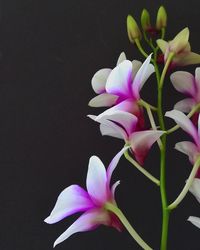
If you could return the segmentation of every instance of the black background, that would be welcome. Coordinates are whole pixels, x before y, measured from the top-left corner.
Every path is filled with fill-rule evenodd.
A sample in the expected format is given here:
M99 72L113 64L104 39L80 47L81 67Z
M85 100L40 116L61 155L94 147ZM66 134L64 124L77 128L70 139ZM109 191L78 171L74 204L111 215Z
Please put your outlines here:
M54 241L78 216L72 216L54 225L45 224L42 220L48 216L55 203L58 194L66 187L75 183L85 186L88 160L92 154L98 155L103 161L107 165L112 158L122 147L122 141L111 138L101 137L97 124L86 118L87 113L96 114L102 111L87 107L88 101L94 96L90 81L94 73L102 67L114 67L118 56L121 51L125 51L129 59L143 59L134 46L129 43L126 32L126 17L129 12L138 19L143 7L148 8L154 18L160 4L164 4L168 12L169 19L167 35L169 39L187 25L191 32L190 41L194 52L200 52L199 21L199 1L164 1L124 0L120 1L112 0L88 0L80 1L59 0L39 1L35 0L17 1L6 0L1 2L0 31L0 157L1 168L0 181L0 232L0 250L51 250ZM115 180L121 179L121 184L117 191L117 202L135 228L154 249L159 249L159 243L161 219L159 189L139 173L123 159L120 163L115 173ZM169 238L169 250L198 250L200 231L185 220L191 215L200 216L200 205L190 193L181 205L171 216ZM114 229L103 226L89 233L81 233L73 236L59 245L57 249L107 250L112 249L140 249L126 231L119 233ZM188 137L179 131L169 138L167 180L167 186L169 201L173 200L181 189L189 173L191 167L186 156L173 150L174 143ZM175 91L167 78L165 89L165 110L170 110L175 102L183 97ZM156 176L159 176L159 155L156 145L146 161L146 168ZM156 103L156 86L154 75L143 88L142 96L152 103ZM195 67L186 68L193 73ZM168 126L174 125L167 118Z

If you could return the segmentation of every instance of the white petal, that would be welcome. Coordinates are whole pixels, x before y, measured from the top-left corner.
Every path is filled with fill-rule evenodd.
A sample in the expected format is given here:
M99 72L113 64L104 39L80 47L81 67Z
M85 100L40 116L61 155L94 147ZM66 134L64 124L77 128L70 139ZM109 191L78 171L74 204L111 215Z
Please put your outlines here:
M170 78L175 89L180 92L186 94L188 94L192 96L195 96L195 91L196 93L195 86L195 81L194 77L191 73L183 71L178 71L171 74Z
M183 113L177 110L174 110L166 112L165 116L166 116L170 118L174 119L175 122L186 132L192 136L194 140L197 145L199 144L198 140L198 135L197 130L189 118Z
M186 98L178 102L174 105L174 109L178 110L182 112L189 113L194 105L195 105L195 103L194 99L190 98Z
M132 82L132 64L130 61L126 60L125 60L112 70L107 80L105 88L107 93L114 94L120 96L120 95L125 96L129 96L131 95L130 90L130 86Z
M149 55L140 68L137 73L134 79L132 86L132 90L137 100L139 98L139 94L140 90L144 84L145 82L149 77L155 70L153 65L151 63L150 65L151 55Z
M105 122L104 120L104 124L100 124L100 130L102 135L105 136L109 136L114 137L120 139L126 140L127 136L124 130L123 129L112 122L111 121L107 121Z
M105 69L99 69L101 70L97 71L93 77L91 82L93 90L98 94L100 94L104 92L105 92L105 86L108 76L110 75L111 69L107 68L103 68Z
M132 63L132 75L134 80L135 76L140 68L141 68L142 64L141 62L137 60L133 60Z
M134 153L136 158L140 164L143 164L145 158L147 154L154 142L156 142L160 136L164 133L164 131L150 130L145 130L147 131L134 132L131 137L130 141L131 143L131 147Z
M188 221L189 221L194 225L199 228L200 228L200 218L194 216L190 216L188 219Z
M195 178L193 181L193 182L189 190L195 197L200 204L200 180L199 178Z
M92 115L88 115L86 116L95 121L96 121L96 117L98 116Z
M54 247L62 242L68 238L72 235L78 232L80 232L89 231L94 229L101 224L106 224L109 219L108 216L108 214L100 210L94 209L96 210L91 210L87 212L86 212L75 221L65 232L61 235L57 239L54 244Z
M118 98L118 96L110 94L104 93L102 94L101 94L97 96L90 100L89 104L88 105L92 107L108 107L113 106L116 102L116 101Z
M124 61L126 60L126 55L123 51L118 58L117 62L117 66L118 65Z
M117 138L126 140L128 137L128 136L125 130L121 127L113 122L106 119L105 118L104 116L100 117L98 115L98 117L94 115L88 115L86 116L99 123L100 123L100 129L101 133L104 137L104 135L115 137Z
M120 111L112 111L114 112L110 112L103 116L98 117L97 116L96 121L101 122L101 120L103 124L103 120L108 120L113 122L117 125L121 127L126 131L128 137L135 129L138 121L138 118L134 115L128 112Z
M94 207L94 205L91 200L87 192L83 189L77 185L71 185L62 191L58 198L54 208L53 209L50 215L45 220L46 223L52 224L57 222L70 215L81 211L85 211L93 207Z
M112 160L108 167L107 172L108 186L110 183L110 182L113 172L115 169L121 157L129 147L124 147L121 151L120 149L120 153L119 151L118 153Z
M106 202L107 200L107 176L105 167L101 160L96 156L92 156L89 161L88 171L87 176L86 183L88 192L92 199L96 204L102 204Z
M195 161L198 154L199 154L197 146L193 143L189 141L181 141L183 142L179 142L175 144L175 149L187 155L188 156L191 163L194 164Z

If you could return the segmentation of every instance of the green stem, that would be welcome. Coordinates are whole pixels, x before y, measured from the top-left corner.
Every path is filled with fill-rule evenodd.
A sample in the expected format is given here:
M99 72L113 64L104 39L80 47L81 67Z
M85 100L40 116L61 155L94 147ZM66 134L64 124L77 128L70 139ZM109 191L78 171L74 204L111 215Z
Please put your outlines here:
M168 231L169 221L169 213L167 201L166 186L166 134L163 134L162 138L161 136L162 146L160 152L161 152L160 159L160 188L162 207L162 215L163 213L162 220L162 229L161 244L160 249L162 250L166 250L167 248ZM165 130L165 126L163 113L162 106L162 96L164 80L169 66L174 55L173 53L170 53L166 62L160 78L160 81L158 83L158 117L161 130Z
M166 31L166 28L163 27L161 30L161 39L164 39Z
M147 58L148 56L148 55L144 50L141 45L139 39L136 39L134 40L136 45L138 49L141 53L143 56Z
M183 189L179 195L174 202L169 205L168 208L170 210L175 209L181 202L184 198L188 192L195 177L200 165L200 156L196 161L193 167L189 177Z
M140 236L131 225L128 220L127 220L125 216L120 209L111 203L106 203L104 208L110 211L116 215L119 219L130 234L137 243L145 250L153 250Z
M157 129L154 119L153 115L151 111L150 107L146 106L147 113L151 124L152 129L157 130ZM159 147L161 150L162 144L160 137L157 141Z
M125 158L134 166L143 174L149 179L157 185L159 186L160 185L160 181L157 179L146 170L141 166L131 157L130 156L128 152L128 149L124 154Z
M156 111L157 111L157 107L154 106L150 104L142 99L141 98L138 102L138 104L146 108L148 106L151 110Z
M160 74L157 63L157 54L158 48L155 48L154 51L154 57L153 62L155 70L157 83L159 84L160 80Z

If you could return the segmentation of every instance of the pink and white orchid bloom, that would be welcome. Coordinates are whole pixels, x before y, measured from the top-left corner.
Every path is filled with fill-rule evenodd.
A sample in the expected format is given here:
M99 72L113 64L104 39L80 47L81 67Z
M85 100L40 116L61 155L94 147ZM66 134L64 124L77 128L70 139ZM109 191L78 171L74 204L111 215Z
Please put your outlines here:
M94 92L98 95L90 100L89 105L89 106L94 107L109 107L115 104L118 98L116 95L114 95L106 93L105 87L108 77L110 74L112 70L111 68L104 68L99 70L94 74L94 75L91 82ZM126 60L126 56L124 52L122 52L118 58L116 66L117 66L121 63ZM138 61L133 61L133 65L135 65L138 63L141 67L141 63Z
M200 203L200 180L199 178L195 178L193 181L193 182L190 188L190 192L194 195L198 202ZM200 219L199 217L191 216L188 218L188 222L189 221L193 224L199 228L200 228Z
M101 106L116 106L121 110L123 105L123 110L132 113L138 117L138 127L143 128L144 126L144 120L143 109L139 106L138 102L140 99L140 91L144 84L151 74L155 71L154 67L151 63L150 65L151 55L150 55L141 66L140 62L136 61L130 62L132 61L126 60L122 61L121 63L110 72L106 82L101 86L102 88L97 91L100 95L92 99L90 105L92 101L92 106L100 107ZM93 85L97 87L97 83Z
M140 96L139 93L142 87L151 74L155 71L154 66L150 64L151 54L142 65L141 62L135 60L132 62L128 60L120 60L120 62L113 70L109 69L104 69L97 72L94 76L92 80L92 85L95 92L99 95L91 100L89 103L90 106L97 107L109 107L121 102L127 99L131 99L135 101L139 100ZM108 95L110 98L112 95L112 101L108 102L107 99Z
M111 203L116 206L115 196L115 192L116 188L119 184L119 181L115 182L110 188L110 184L113 172L117 165L121 157L127 149L127 147L125 147L115 156L106 170L101 160L96 156L92 156L89 161L87 177L86 181L87 191L77 185L72 185L63 190L59 196L55 205L51 213L45 220L46 223L51 224L55 223L61 220L70 215L80 212L85 212L54 242L54 247L68 238L72 235L78 232L90 231L102 224L107 226L111 226L121 231L122 225L116 215L105 209L105 203Z
M194 142L186 141L176 143L175 148L176 149L181 152L187 155L188 156L191 163L194 164L199 156L200 156L200 117L199 115L198 122L198 128L196 128L194 124L192 122L185 114L180 111L176 110L174 110L166 112L165 116L166 116L173 119L183 130L191 136ZM200 174L198 171L197 175L199 175Z
M171 74L170 78L172 82L172 83L176 90L188 96L188 98L182 100L175 104L174 109L187 113L189 113L194 106L200 103L200 67L197 67L195 71L195 75L194 77L191 73L184 71L178 71Z
M100 123L100 128L101 134L118 138L124 140L127 145L130 145L132 151L136 159L141 165L143 164L148 152L153 144L153 143L157 141L160 136L165 132L163 131L153 130L137 131L137 126L138 118L134 115L128 112L117 110L113 107L113 108L109 109L98 116L89 115L89 117L99 123Z
M173 110L165 113L166 116L171 118L186 132L193 138L194 143L189 141L185 141L177 143L176 142L175 149L187 155L188 156L191 163L194 164L200 155L200 117L199 115L198 124L198 128L196 128L189 118L183 113L177 110ZM193 181L190 187L189 191L195 196L199 203L200 201L200 172L198 169L196 176ZM200 218L194 216L190 216L188 219L190 222L200 228Z

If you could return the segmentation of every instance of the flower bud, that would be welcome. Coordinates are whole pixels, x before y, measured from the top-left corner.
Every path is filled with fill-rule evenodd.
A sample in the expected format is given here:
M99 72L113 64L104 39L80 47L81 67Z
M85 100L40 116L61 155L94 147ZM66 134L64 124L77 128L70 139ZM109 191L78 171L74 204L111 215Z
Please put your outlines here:
M142 36L139 28L134 18L130 15L128 15L127 18L127 31L130 42L134 43L135 39L141 39Z
M162 6L158 9L156 23L156 27L158 30L162 30L161 29L166 27L167 25L167 13L164 7Z
M146 31L151 28L150 17L150 16L149 12L145 9L143 9L141 16L141 22L142 28L145 32Z

